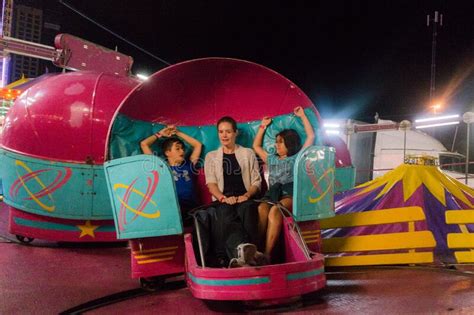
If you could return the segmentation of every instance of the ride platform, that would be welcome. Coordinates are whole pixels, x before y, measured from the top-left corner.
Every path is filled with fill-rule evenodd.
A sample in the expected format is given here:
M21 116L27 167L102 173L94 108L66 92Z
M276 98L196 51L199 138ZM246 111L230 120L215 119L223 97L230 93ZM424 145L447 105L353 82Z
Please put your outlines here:
M0 203L0 281L0 314L47 314L62 313L77 314L85 312L101 314L154 314L158 311L165 313L218 313L262 311L240 301L216 301L210 302L194 298L182 277L169 278L160 290L151 293L141 289L137 280L130 277L130 251L126 243L110 244L77 244L55 243L36 240L28 246L17 242L14 236L7 232L7 211L4 203ZM383 312L387 314L430 314L435 313L474 314L474 266L465 265L462 269L434 266L350 268L326 270L327 287L320 291L304 295L297 301L284 305L265 306L264 311L282 311L293 313L347 314L357 313L372 314Z

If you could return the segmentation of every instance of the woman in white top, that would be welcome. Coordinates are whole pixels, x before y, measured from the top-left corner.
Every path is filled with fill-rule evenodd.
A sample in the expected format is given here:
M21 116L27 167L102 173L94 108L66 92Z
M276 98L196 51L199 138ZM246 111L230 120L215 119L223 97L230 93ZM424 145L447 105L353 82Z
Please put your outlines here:
M259 192L261 183L258 161L253 150L237 145L236 140L238 134L236 121L230 117L222 117L217 124L218 135L221 146L217 150L210 152L206 155L204 168L207 186L214 199L219 202L215 206L215 217L212 221L211 232L214 252L218 265L225 265L236 256L236 249L238 245L245 243L256 243L258 235L257 229L258 223L258 215L257 204L250 199Z

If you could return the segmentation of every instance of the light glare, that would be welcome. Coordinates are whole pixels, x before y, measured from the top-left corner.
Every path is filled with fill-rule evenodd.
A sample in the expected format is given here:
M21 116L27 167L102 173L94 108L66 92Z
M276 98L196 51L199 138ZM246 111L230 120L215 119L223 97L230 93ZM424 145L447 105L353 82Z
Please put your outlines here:
M339 124L335 123L324 123L323 127L324 126L326 128L339 128L340 126Z
M416 126L415 128L417 129L421 129L434 127L443 126L451 125L455 125L459 124L459 121L454 121L456 122L448 122L435 124L425 125Z
M431 121L444 120L453 118L457 118L460 116L457 114L453 115L449 115L437 117L428 118L424 118L416 120L415 119L415 123L429 122Z
M149 77L143 74L138 73L136 76L141 80L145 81L148 80Z

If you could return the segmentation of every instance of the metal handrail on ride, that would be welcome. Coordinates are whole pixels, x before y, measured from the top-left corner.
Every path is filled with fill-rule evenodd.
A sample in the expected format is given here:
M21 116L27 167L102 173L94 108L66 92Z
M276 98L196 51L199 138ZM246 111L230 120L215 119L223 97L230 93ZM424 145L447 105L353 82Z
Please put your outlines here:
M298 224L297 225L296 219L292 212L290 211L284 206L279 202L275 202L265 199L255 199L254 202L265 203L277 206L277 207L285 220L286 216L287 215L293 218L292 229L296 232L298 236L304 252L308 260L312 259L311 258L311 252L307 246L307 245L302 236L301 231Z
M196 231L197 238L200 256L201 256L201 262L202 268L206 268L205 259L203 251L202 244L201 233L196 215L199 210L207 209L208 208L217 203L216 202L214 202L194 208L188 212L188 216L189 214L193 219Z
M202 268L206 268L204 255L203 253L201 236L200 231L199 225L197 219L195 215L193 217L196 230L197 237L199 250L201 259Z

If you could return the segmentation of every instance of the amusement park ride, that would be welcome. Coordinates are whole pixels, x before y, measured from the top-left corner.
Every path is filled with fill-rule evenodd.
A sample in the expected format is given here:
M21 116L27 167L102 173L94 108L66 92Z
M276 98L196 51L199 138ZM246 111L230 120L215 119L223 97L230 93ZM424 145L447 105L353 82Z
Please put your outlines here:
M164 277L184 273L188 286L195 297L213 300L262 300L287 298L318 290L326 285L318 219L334 216L333 193L339 188L350 188L354 180L354 172L346 151L323 146L318 112L307 96L289 80L268 68L246 61L224 58L206 58L179 63L158 71L143 83L130 74L133 58L66 34L59 34L55 41L56 48L5 38L0 41L4 53L19 53L51 60L60 67L75 71L51 76L33 85L19 96L7 116L0 140L1 177L3 181L4 201L9 207L9 231L24 243L39 239L70 242L107 242L121 240L131 240L132 278ZM214 124L221 116L230 115L238 120L239 136L236 142L250 148L261 118L266 115L274 116L274 122L267 132L264 141L266 149L272 145L278 129L292 127L304 138L303 126L291 113L296 104L302 106L318 134L316 144L299 153L295 167L295 192L292 216L285 219L283 236L284 262L267 266L229 269L217 269L199 265L192 245L191 228L183 228L173 177L165 161L159 156L141 154L139 141L171 122L204 144L203 155L219 146ZM211 201L201 170L197 176L197 190L203 205Z

